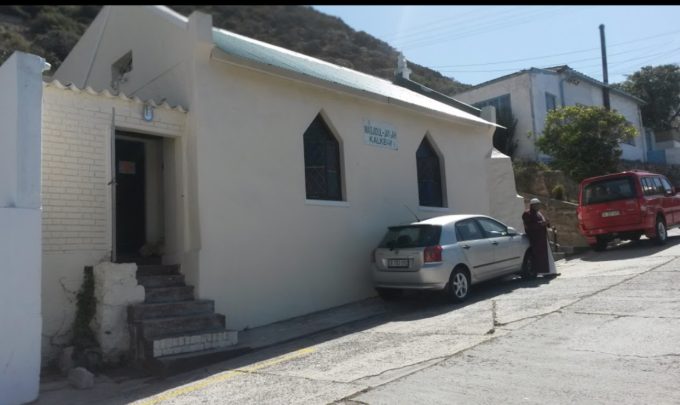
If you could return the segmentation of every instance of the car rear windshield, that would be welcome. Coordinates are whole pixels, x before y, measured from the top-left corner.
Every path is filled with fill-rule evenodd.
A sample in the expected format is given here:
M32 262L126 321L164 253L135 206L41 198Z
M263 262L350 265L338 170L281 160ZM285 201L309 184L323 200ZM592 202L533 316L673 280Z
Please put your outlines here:
M435 225L411 225L405 226L390 227L387 233L378 247L391 249L398 248L410 248L431 246L439 244L441 230L441 226Z
M583 205L595 204L618 200L634 198L635 196L635 189L633 183L633 179L629 176L610 179L593 182L586 185L583 190L583 195L582 199Z

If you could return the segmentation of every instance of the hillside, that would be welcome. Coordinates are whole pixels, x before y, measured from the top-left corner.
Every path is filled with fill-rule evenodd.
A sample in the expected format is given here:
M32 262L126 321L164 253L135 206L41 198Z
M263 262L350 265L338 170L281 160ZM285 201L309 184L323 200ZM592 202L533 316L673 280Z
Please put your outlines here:
M388 44L362 31L355 31L340 19L317 11L309 6L226 6L222 5L190 6L172 5L173 10L187 16L196 9L212 15L214 26L280 46L392 81L396 67L397 51ZM103 6L16 6L0 6L0 64L16 50L33 53L45 57L55 71ZM412 71L411 79L447 95L452 95L470 87L431 69L409 62Z

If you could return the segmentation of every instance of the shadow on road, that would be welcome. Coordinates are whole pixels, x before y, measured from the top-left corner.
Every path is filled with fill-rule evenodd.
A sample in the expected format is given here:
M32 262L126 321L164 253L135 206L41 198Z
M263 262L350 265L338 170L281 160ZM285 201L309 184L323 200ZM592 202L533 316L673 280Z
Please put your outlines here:
M224 372L246 367L262 361L267 361L311 346L365 331L392 321L403 321L423 319L441 315L492 298L507 294L519 289L528 288L536 288L551 281L551 279L539 277L533 280L526 281L517 276L508 276L478 284L472 287L469 298L463 303L450 303L443 292L414 291L406 293L398 299L383 302L385 312L377 315L343 324L333 328L252 351L240 356L196 370L185 372L164 378L149 378L144 388L138 391L129 393L123 402L115 398L112 403L123 403L149 397L185 384L189 384ZM367 300L381 302L379 298L372 298Z
M599 262L604 261L637 258L646 256L650 256L668 249L680 244L680 236L669 236L665 245L657 245L653 240L645 238L635 241L626 241L613 246L610 245L605 251L601 252L590 251L580 256L580 259L589 262Z
M158 378L149 379L146 387L138 392L130 393L125 401L132 401L151 396L184 384L188 384L227 371L247 367L258 362L267 361L318 344L370 329L392 321L405 321L423 319L440 315L492 298L524 288L535 288L550 282L551 279L539 277L533 280L523 280L517 276L509 276L473 285L469 298L463 303L450 303L443 292L414 291L406 293L401 297L392 301L384 301L385 312L377 315L343 324L323 331L249 352L245 354L204 368L175 375L166 379ZM379 298L372 298L366 301L381 302Z

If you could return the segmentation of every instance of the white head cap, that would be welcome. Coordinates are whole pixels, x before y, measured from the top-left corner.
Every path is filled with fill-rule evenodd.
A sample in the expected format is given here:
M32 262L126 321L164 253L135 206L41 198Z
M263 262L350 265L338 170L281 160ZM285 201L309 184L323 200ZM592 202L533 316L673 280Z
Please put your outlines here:
M530 205L534 205L541 204L541 201L537 198L532 198L530 201Z

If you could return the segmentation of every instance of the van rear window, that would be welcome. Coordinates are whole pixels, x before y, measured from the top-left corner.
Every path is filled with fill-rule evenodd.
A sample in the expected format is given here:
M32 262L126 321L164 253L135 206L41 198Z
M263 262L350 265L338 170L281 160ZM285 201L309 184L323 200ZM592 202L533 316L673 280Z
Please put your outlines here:
M587 184L583 190L583 197L582 201L583 205L595 204L618 200L634 198L635 196L635 190L632 178L628 176L629 177L624 177L598 181Z
M410 225L408 226L389 227L388 231L379 246L381 248L408 248L432 246L439 244L441 232L441 226L435 225Z

